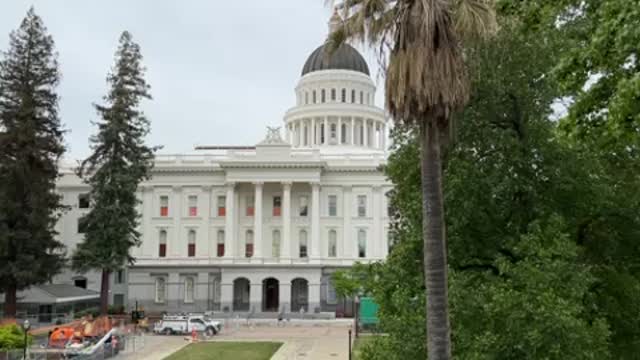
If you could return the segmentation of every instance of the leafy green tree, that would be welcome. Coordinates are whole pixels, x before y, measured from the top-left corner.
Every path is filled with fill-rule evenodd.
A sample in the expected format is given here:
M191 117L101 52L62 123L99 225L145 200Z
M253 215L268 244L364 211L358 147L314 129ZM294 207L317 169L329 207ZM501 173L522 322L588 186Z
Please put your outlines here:
M56 239L55 225L63 208L60 197L54 189L58 175L58 162L64 152L63 133L58 115L58 97L55 90L60 78L53 39L47 32L41 19L31 8L17 30L11 33L9 49L0 63L0 290L5 296L5 316L16 316L16 291L48 280L61 270L64 263L63 245Z
M102 271L101 288L101 314L107 314L108 308L109 275L136 260L130 254L131 247L140 245L140 234L137 230L140 216L136 208L139 202L136 195L140 182L148 178L155 149L145 145L145 136L149 133L150 123L139 108L142 99L150 99L149 87L144 79L144 68L141 63L142 59L139 46L133 41L131 35L125 31L121 36L114 67L107 80L111 88L105 99L106 104L94 106L102 119L97 123L98 133L91 138L92 154L79 166L78 173L91 187L90 196L92 207L84 219L86 229L84 241L79 244L72 258L74 268L80 271L95 269Z
M463 107L469 96L462 46L463 39L481 37L492 32L495 24L494 12L490 2L485 0L461 0L453 1L431 0L409 0L400 2L388 0L344 0L342 4L345 17L344 24L330 35L330 44L335 48L348 39L361 39L388 56L388 63L383 69L385 76L386 109L397 123L415 125L420 129L422 194L424 255L427 318L426 319L427 337L426 341L430 360L447 359L451 358L450 329L448 306L447 263L443 192L442 187L442 146L451 132L451 113Z
M460 116L456 141L446 154L444 197L448 205L446 215L449 238L454 354L459 359L521 358L578 359L609 358L609 333L606 314L600 309L594 296L601 283L597 265L584 256L587 248L579 242L579 223L594 212L594 205L606 204L607 193L601 191L603 172L590 156L575 151L557 129L557 124L549 119L551 104L560 92L550 74L566 44L561 32L526 32L518 19L502 18L500 31L495 39L465 49L472 76L471 101ZM397 129L394 134L394 147L386 171L396 186L391 200L394 210L393 237L398 240L386 262L375 273L375 281L362 282L380 305L381 328L389 334L363 352L366 359L377 359L377 353L392 359L421 358L427 352L419 340L426 335L417 325L425 318L423 289L420 199L414 196L420 190L419 141L411 129ZM547 346L556 338L557 343L574 350L560 354L557 345ZM604 241L597 231L587 231L588 235ZM524 326L515 332L506 322ZM576 333L564 334L565 329Z

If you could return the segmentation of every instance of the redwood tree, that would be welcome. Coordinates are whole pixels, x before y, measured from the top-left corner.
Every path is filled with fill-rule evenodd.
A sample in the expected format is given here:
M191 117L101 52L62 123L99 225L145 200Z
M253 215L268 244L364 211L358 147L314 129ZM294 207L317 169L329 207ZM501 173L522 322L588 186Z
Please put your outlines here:
M91 137L92 153L78 168L78 174L91 188L89 195L92 208L83 220L86 227L84 240L77 247L72 258L73 269L84 272L93 269L101 271L101 313L106 314L108 310L109 280L110 274L136 261L130 254L130 248L140 245L140 234L137 230L140 215L137 210L138 201L136 194L140 182L148 178L151 167L155 148L145 145L145 138L151 128L149 122L140 109L140 104L143 99L150 99L149 88L144 78L145 69L141 63L142 59L139 46L133 41L130 33L124 31L120 38L119 46L115 55L115 64L107 79L110 89L104 100L104 105L94 105L100 118L96 123L98 130L97 134Z
M56 238L55 225L63 208L60 197L55 191L56 180L59 175L58 163L65 149L63 143L63 133L58 115L58 97L55 91L60 78L53 40L32 7L18 29L10 34L10 45L0 63L0 291L5 294L4 315L13 318L16 313L16 292L32 285L43 283L59 272L64 264L63 246Z

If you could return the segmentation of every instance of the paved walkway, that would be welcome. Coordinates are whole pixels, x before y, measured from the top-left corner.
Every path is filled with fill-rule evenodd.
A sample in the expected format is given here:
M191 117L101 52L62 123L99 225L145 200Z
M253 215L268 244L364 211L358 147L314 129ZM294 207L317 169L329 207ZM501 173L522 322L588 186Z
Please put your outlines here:
M316 325L288 324L282 327L270 327L262 326L234 329L215 337L212 341L275 341L284 343L271 360L291 360L295 359L316 360L348 360L348 324L338 324Z
M346 322L327 321L318 323L302 323L292 322L279 326L269 325L237 326L228 326L219 334L213 337L210 341L222 341L247 342L267 341L282 342L283 346L273 356L271 360L348 360L348 331L350 324ZM130 352L118 356L116 360L160 360L177 351L188 344L184 336L164 336L149 334L144 336L144 346L142 351Z

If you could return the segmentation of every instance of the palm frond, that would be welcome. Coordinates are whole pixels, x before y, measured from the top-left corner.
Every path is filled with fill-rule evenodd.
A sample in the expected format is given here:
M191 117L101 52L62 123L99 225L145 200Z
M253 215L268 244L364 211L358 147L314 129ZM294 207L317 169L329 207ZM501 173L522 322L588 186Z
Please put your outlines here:
M457 0L454 8L455 26L457 33L464 39L486 38L492 36L497 30L497 23L494 2L493 0Z

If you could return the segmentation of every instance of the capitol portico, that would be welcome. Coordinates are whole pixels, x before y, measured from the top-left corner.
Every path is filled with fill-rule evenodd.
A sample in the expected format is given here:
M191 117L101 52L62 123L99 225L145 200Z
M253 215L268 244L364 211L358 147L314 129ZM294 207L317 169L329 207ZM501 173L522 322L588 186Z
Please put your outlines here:
M351 301L337 298L331 279L332 274L355 263L383 260L388 254L388 206L386 193L392 188L380 168L386 161L387 122L384 111L374 105L375 88L366 62L356 49L346 43L329 56L324 45L318 48L307 58L296 90L296 103L284 116L283 130L269 127L266 138L254 146L202 146L187 154L168 154L156 156L151 178L139 187L142 245L131 251L137 262L125 270L112 275L112 303L132 306L136 302L149 312L172 311L213 311L222 314L244 313L272 316L282 313L321 313L327 316L350 316L353 310ZM65 213L58 224L61 237L70 249L83 238L81 220L90 205L83 199L88 189L70 170L59 180L59 189L71 211ZM100 289L99 276L95 274L77 274L70 271L57 277L55 281ZM330 23L334 27L339 20L335 14Z

